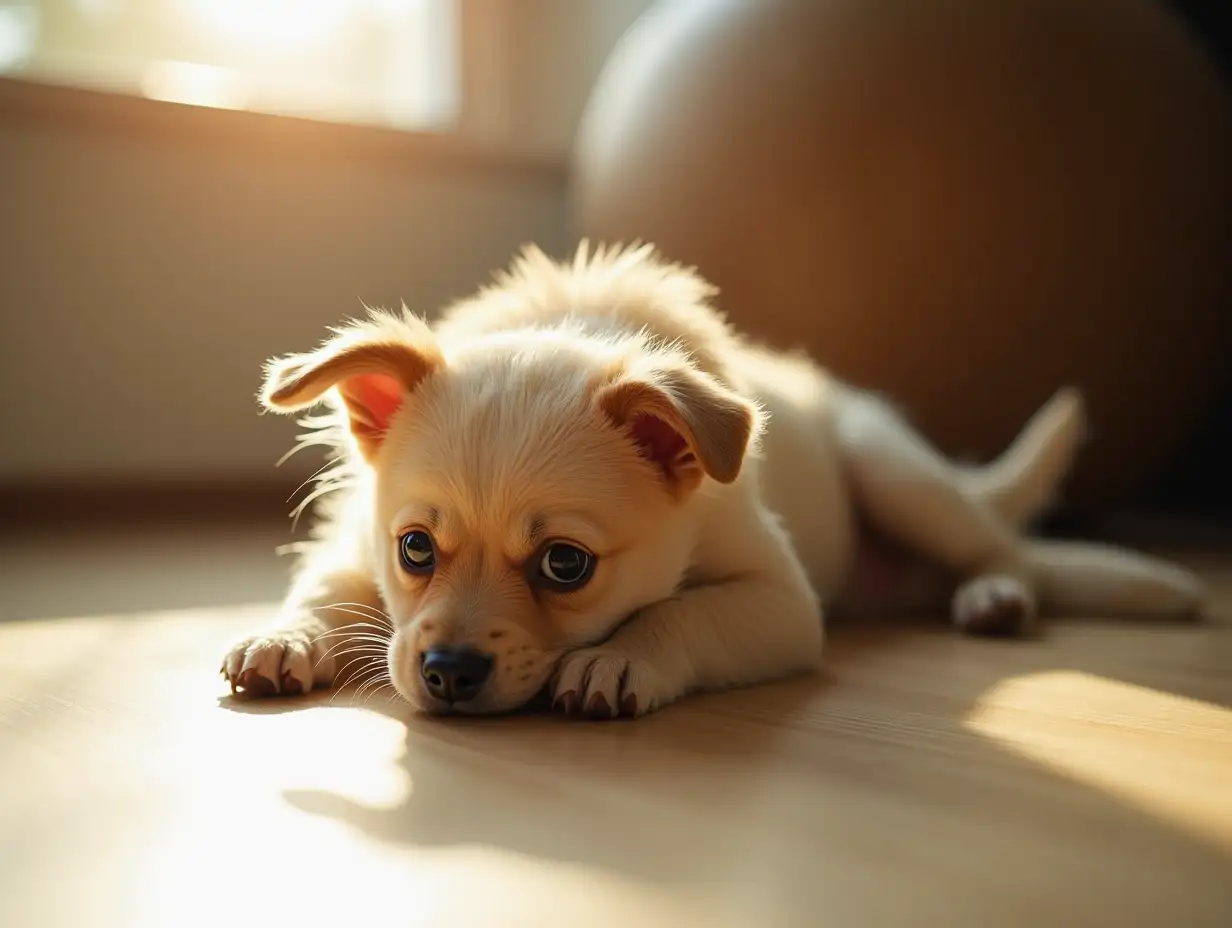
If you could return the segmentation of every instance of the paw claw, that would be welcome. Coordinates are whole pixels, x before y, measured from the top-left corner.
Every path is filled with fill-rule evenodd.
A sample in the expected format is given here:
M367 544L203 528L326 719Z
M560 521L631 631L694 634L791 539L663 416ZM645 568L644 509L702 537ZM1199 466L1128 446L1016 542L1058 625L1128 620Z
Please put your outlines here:
M318 684L328 686L333 683L334 659L321 651L329 645L318 643L314 628L293 627L242 640L233 644L224 658L222 671L234 694L242 693L244 697L258 699L280 695L295 696L311 690Z
M603 693L597 692L592 695L586 707L586 717L593 719L610 719L612 716L612 711Z
M272 681L262 676L252 667L240 673L237 683L239 688L249 695L260 697L272 696L276 691L276 686Z
M639 656L632 656L612 645L576 651L566 656L558 670L555 684L556 694L554 705L558 710L592 719L611 719L619 716L638 717L656 710L678 698L686 690L683 681L678 680L672 668L665 669Z

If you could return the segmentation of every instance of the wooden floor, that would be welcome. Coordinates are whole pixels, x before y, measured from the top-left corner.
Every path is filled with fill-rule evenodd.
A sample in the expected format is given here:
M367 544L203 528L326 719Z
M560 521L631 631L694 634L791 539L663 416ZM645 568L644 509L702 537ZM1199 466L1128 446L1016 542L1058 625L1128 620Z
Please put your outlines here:
M1232 914L1232 555L1197 560L1221 591L1220 615L1204 626L1151 626L1095 621L1059 622L1040 643L964 641L942 629L881 627L835 631L824 677L692 700L638 723L583 723L542 716L437 722L408 716L398 705L344 695L270 704L233 703L216 671L222 645L264 614L281 589L283 565L269 553L279 531L214 525L207 530L120 531L97 527L8 537L0 551L0 927L183 928L190 926L705 926L1230 926Z

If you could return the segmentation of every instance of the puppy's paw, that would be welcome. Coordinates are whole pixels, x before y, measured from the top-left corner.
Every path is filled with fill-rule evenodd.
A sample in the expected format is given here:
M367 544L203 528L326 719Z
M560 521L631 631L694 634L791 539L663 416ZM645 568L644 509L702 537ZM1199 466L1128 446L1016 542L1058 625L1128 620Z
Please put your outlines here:
M1020 637L1029 633L1034 627L1037 609L1034 597L1028 586L1016 577L1005 575L991 574L972 578L959 587L952 600L952 618L956 626L968 634L985 636Z
M553 709L567 715L602 720L620 717L638 717L662 707L683 695L684 685L674 685L669 676L642 659L632 657L615 648L608 646L580 650L566 656L560 665L553 691Z
M233 693L253 698L301 694L312 690L315 684L329 685L334 675L334 658L327 656L308 630L287 630L241 640L231 647L223 660L221 672L230 684Z

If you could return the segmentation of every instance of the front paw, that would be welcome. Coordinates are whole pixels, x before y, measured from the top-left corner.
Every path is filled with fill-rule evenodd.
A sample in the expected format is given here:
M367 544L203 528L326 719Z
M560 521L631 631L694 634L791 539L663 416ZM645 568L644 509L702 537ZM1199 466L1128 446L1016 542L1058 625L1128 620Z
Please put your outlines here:
M221 672L230 684L233 693L253 698L270 697L278 695L297 695L310 691L318 684L328 686L332 682L334 658L326 654L309 630L287 630L245 639L234 644L228 651L222 663Z
M567 715L603 720L621 717L638 717L662 707L683 695L686 686L673 681L671 673L640 658L633 657L609 646L584 649L568 655L561 662L554 687L554 709Z

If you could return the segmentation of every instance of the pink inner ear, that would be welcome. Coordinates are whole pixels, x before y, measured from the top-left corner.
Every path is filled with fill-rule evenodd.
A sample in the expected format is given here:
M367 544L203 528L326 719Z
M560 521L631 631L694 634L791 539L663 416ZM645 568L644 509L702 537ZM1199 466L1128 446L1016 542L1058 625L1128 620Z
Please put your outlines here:
M391 419L401 406L405 398L405 389L398 379L384 374L364 374L347 379L342 389L352 420L352 428L358 433L362 431L373 437L384 433L388 429Z
M653 415L644 414L633 417L628 427L634 441L645 456L656 464L669 476L688 459L692 457L684 437L665 421Z

